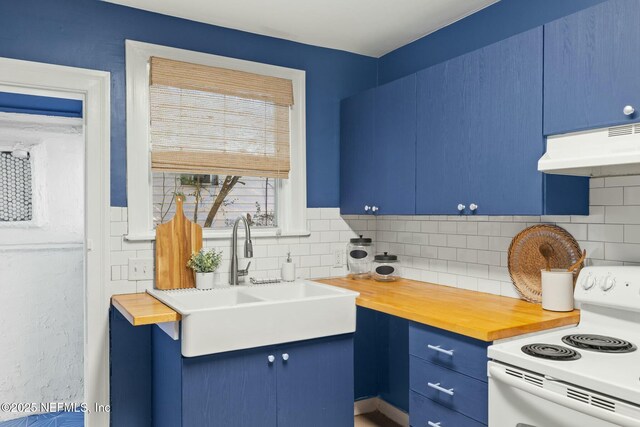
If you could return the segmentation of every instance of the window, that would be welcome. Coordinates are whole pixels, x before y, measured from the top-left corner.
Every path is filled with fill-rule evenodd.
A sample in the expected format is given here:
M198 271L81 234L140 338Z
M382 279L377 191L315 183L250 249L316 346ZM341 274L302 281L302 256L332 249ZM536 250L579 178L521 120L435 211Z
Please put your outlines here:
M305 114L304 71L136 42L127 41L128 198L129 214L129 240L153 239L155 225L173 218L176 194L186 195L185 212L187 217L205 227L204 238L227 237L230 233L229 228L238 215L246 215L256 229L255 236L306 235Z
M11 152L4 151L0 153L0 221L5 222L16 222L31 221L33 217L32 202L32 182L31 165L28 153L24 150L22 155L16 155Z
M272 178L246 177L240 177L234 182L234 176L206 175L193 175L164 172L153 172L153 215L154 227L172 218L175 213L175 194L184 194L186 198L184 205L184 214L191 220L205 227L211 227L215 229L221 229L232 227L234 219L241 215L246 215L253 227L270 228L277 228L276 191L278 181ZM226 197L219 197L232 183L234 184ZM216 207L216 199L221 200ZM215 209L216 216L211 212Z

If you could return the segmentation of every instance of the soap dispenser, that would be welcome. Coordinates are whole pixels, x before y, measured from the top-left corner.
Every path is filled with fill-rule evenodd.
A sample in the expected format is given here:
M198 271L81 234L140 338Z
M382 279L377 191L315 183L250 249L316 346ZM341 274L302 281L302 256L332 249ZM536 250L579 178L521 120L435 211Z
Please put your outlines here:
M295 265L292 261L291 256L289 251L287 254L287 259L285 263L283 263L281 271L282 280L286 282L291 282L295 281Z

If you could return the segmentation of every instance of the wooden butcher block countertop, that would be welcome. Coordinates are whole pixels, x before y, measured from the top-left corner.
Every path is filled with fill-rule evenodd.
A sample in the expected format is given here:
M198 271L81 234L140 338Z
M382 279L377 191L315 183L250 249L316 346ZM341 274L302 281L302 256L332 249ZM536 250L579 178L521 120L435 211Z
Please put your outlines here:
M553 312L543 310L541 306L516 299L404 279L394 282L378 282L371 280L357 280L345 278L317 279L313 281L352 290L361 293L356 301L357 305L488 342L505 338L579 323L580 315L578 309L571 312ZM181 320L181 315L147 293L116 295L112 297L112 304L135 326Z
M111 301L113 306L134 326L140 326L181 320L181 315L166 305L147 293L136 293L134 294L129 294L113 295Z
M315 281L355 291L361 293L356 301L357 305L488 342L515 336L578 323L580 318L579 311L565 312L544 311L541 306L516 299L404 279L394 282L379 282L364 279L333 278Z

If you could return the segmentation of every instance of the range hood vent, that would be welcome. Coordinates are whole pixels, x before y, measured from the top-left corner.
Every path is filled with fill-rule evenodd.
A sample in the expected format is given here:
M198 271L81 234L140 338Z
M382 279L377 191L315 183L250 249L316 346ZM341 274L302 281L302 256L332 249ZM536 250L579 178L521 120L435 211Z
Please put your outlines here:
M547 151L538 162L538 170L550 174L596 177L632 175L640 174L640 123L626 125L547 137Z

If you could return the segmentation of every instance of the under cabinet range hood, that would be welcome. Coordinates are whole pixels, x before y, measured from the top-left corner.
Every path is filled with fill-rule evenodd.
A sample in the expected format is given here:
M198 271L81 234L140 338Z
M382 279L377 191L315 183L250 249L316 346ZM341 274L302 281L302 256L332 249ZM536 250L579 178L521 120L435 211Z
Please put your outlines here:
M538 170L545 173L550 174L596 177L630 175L640 174L640 123L626 125L552 136L547 137L547 151L538 162Z

